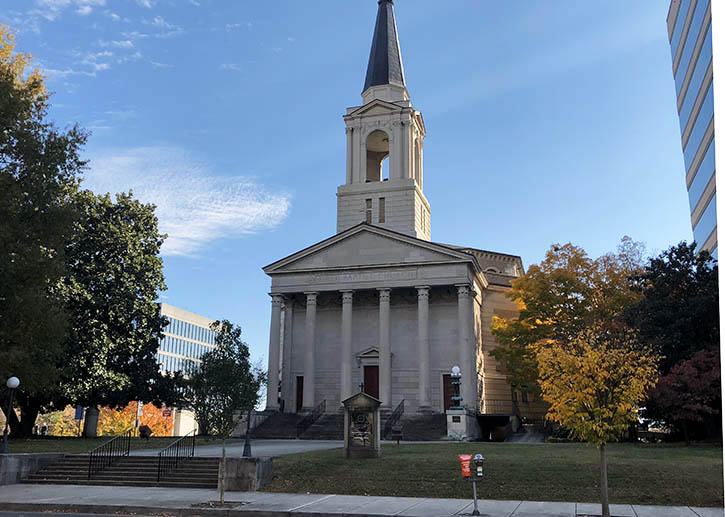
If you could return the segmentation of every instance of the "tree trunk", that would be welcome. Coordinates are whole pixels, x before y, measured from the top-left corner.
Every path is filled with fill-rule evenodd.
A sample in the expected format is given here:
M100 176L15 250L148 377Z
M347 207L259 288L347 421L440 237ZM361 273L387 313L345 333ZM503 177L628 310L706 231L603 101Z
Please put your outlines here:
M84 429L84 436L90 438L94 438L98 436L98 429L97 431L98 423L99 411L97 407L91 406L87 409L86 413Z
M15 435L24 438L28 438L32 436L32 432L40 410L40 407L33 405L25 406L20 408L21 416L20 429L20 433Z
M226 442L226 438L222 438L222 454L221 465L220 494L220 502L223 506L224 502L225 494L226 469L226 450L225 446Z
M683 427L685 442L688 447L690 444L688 425L686 419L683 423Z
M610 517L608 494L607 460L606 458L605 443L600 446L600 462L601 484L602 517Z

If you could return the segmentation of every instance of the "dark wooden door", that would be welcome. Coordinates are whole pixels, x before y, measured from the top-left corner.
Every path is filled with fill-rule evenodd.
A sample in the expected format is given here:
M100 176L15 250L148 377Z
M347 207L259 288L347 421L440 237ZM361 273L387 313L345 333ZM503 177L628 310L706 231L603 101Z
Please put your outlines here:
M300 412L302 408L303 402L304 378L303 376L296 376L296 412Z
M364 366L364 392L369 395L379 400L379 366Z
M443 388L444 406L444 410L448 410L454 405L452 399L455 393L454 387L452 383L452 378L450 374L443 374Z

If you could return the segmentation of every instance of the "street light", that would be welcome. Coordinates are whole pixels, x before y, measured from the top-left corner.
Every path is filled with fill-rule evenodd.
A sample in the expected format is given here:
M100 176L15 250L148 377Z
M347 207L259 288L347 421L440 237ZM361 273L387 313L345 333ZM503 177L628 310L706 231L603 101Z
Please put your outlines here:
M453 410L458 410L463 409L461 402L462 398L460 395L461 374L461 370L459 366L456 365L451 368L451 376L452 380L451 382L454 387L454 394L451 398L454 404L451 408Z
M13 376L7 380L6 385L9 390L9 399L8 408L6 412L6 419L4 431L3 441L2 454L8 454L8 440L9 428L10 412L12 411L14 394L15 390L19 387L20 381L18 378Z

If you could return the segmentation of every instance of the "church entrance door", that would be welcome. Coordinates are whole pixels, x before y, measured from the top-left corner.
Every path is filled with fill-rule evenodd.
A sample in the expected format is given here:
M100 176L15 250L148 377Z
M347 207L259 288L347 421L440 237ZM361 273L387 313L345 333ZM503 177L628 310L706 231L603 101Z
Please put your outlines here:
M364 366L364 392L369 395L379 400L379 366Z
M452 383L452 378L450 374L443 374L443 391L444 411L448 410L454 405L452 399L455 393L454 385Z
M296 412L300 412L302 408L303 402L304 378L303 376L296 376Z

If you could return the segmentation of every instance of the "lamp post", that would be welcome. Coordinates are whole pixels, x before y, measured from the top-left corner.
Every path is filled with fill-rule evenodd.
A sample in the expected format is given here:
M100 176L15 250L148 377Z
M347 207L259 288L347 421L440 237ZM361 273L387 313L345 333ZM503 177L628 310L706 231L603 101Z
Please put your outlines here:
M8 454L8 440L9 428L10 412L12 411L14 395L15 391L18 387L21 381L16 377L12 376L7 380L6 385L9 390L9 399L8 408L6 412L6 419L4 431L3 441L2 454Z
M454 394L451 398L454 405L450 408L453 410L459 410L463 409L462 403L462 397L460 396L461 372L460 367L456 365L451 368L451 376L452 380L451 382L454 388Z
M242 457L252 457L251 448L251 439L250 435L252 411L250 407L247 414L247 422L245 440Z

